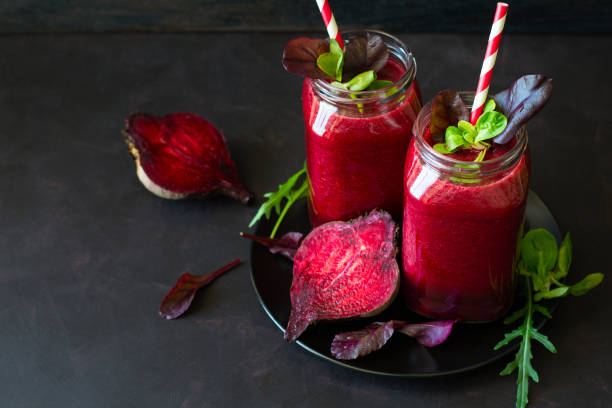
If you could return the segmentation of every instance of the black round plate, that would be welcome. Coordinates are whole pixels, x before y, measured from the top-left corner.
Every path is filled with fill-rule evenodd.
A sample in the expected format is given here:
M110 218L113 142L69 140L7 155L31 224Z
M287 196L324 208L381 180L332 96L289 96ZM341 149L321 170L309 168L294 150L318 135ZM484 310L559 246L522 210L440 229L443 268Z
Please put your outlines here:
M425 319L404 307L399 296L395 302L383 313L371 318L346 321L319 322L307 329L296 342L310 352L333 363L355 370L382 375L412 377L432 377L468 371L492 362L514 351L518 344L495 351L493 347L510 328L501 321L478 324L456 324L446 342L433 348L426 348L407 336L393 336L383 348L367 356L348 361L337 360L330 354L330 345L335 335L342 332L362 329L373 321L403 320L417 322ZM272 254L263 246L253 243L251 250L251 278L257 295L265 311L277 326L284 332L287 325L291 309L289 292L292 280L292 262L284 257ZM547 207L535 193L530 191L527 202L526 215L528 228L547 228L560 242L561 236L558 225ZM284 231L310 232L306 204L303 199L288 215L282 226ZM256 234L260 236L268 236L275 220L263 220L257 227ZM543 326L546 319L537 314L535 323L539 329ZM514 306L520 307L523 301L519 298ZM279 231L278 237L284 232Z

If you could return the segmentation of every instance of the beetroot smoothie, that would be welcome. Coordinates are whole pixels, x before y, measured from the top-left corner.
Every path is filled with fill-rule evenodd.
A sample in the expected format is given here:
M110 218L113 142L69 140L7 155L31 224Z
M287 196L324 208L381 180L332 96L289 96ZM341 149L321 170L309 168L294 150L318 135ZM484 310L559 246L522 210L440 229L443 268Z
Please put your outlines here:
M524 214L529 181L529 156L526 131L520 131L514 140L504 145L493 145L483 162L476 166L472 161L478 153L474 151L463 151L457 154L445 156L433 151L433 142L428 133L432 105L427 104L419 115L414 129L415 135L406 156L404 187L404 215L402 248L403 272L402 292L406 304L415 311L426 316L442 319L454 319L466 321L492 321L505 315L514 300L516 251Z
M398 220L402 212L402 184L404 159L411 137L411 129L421 107L420 96L415 80L416 66L412 55L399 40L384 33L377 32L387 44L390 56L388 62L378 74L378 79L393 81L393 90L351 92L336 88L324 81L306 78L303 85L303 108L305 128L307 167L310 184L309 205L310 219L313 226L334 220L348 220L374 208L386 209ZM350 38L350 33L344 33L344 39Z

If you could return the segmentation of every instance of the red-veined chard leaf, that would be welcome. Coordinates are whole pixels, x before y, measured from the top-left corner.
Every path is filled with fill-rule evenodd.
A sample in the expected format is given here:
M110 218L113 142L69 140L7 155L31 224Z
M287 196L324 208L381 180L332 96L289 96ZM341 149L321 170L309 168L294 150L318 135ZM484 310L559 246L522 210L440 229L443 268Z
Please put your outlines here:
M371 70L377 72L384 67L388 59L388 52L387 47L381 37L375 34L368 33L366 34L353 37L347 44L345 48L344 65L342 77L344 81L348 81L362 72Z
M456 126L460 120L469 121L469 111L465 103L457 92L453 90L447 89L439 92L432 100L430 128L431 135L434 137L441 134L443 140L446 129L450 126Z
M413 338L421 344L427 347L432 347L441 344L447 339L451 332L455 321L437 321L421 323L410 323L402 321L392 320L385 323L381 322L376 322L369 325L363 330L341 333L335 336L332 342L331 349L332 354L336 359L349 360L354 359L371 353L382 348L391 337L395 331L397 331Z
M197 290L208 285L221 275L238 265L241 261L237 259L229 264L213 272L202 275L192 275L188 273L182 274L177 281L175 285L168 293L163 300L159 308L159 315L167 319L173 319L183 314L190 306Z
M291 40L285 46L282 59L283 67L289 72L294 74L301 75L315 79L330 79L330 77L317 66L317 60L319 56L328 52L330 47L328 39L323 39L303 37L299 37Z
M296 232L289 232L285 234L280 238L270 238L257 236L241 232L240 234L244 237L267 247L272 254L279 254L284 256L293 261L296 252L304 236L302 233Z
M513 83L511 87L497 94L493 98L508 119L508 124L503 132L493 139L497 144L504 144L511 140L522 126L537 113L538 113L552 95L553 84L551 79L539 74L522 76Z
M325 72L317 65L317 59L324 54L330 53L330 39L316 39L301 37L290 40L285 46L282 60L284 68L291 73L317 79L332 79L335 75L337 80L348 81L360 73L371 70L377 72L384 67L388 59L388 52L387 47L380 36L368 33L369 34L354 36L345 46L344 54L341 65L338 58L333 58L333 63L337 62L342 72L331 76ZM327 71L336 73L334 64L334 70Z

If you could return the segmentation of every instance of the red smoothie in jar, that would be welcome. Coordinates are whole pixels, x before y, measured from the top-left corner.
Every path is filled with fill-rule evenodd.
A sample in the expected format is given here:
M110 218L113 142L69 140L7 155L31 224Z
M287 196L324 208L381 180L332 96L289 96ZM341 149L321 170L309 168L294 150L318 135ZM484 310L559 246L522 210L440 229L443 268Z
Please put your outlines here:
M492 321L505 315L513 303L515 288L515 267L518 240L522 225L528 189L530 166L526 131L520 130L514 140L504 145L493 145L482 163L476 164L472 162L479 152L466 150L454 155L443 155L434 151L428 129L432 107L428 103L420 114L414 129L415 135L406 156L404 183L404 215L402 249L403 272L402 291L405 303L419 314L440 319L455 319L465 321Z
M303 85L303 110L304 114L307 166L310 183L309 206L310 219L313 226L334 220L348 220L375 208L380 208L389 211L397 220L402 214L402 182L405 155L410 141L413 124L421 107L420 96L415 80L416 66L413 57L400 41L384 33L374 32L382 37L388 47L390 56L388 62L377 74L377 79L393 81L394 93L388 90L351 92L336 88L325 81L306 78ZM351 33L344 33L343 38L351 39Z

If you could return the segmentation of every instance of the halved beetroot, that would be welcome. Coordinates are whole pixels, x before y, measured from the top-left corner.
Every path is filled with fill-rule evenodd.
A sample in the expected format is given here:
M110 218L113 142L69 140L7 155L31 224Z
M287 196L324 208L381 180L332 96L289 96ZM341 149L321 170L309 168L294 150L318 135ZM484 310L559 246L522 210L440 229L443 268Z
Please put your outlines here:
M294 341L312 323L318 320L329 320L371 316L384 310L393 300L399 289L399 269L395 258L397 251L395 240L397 229L390 215L383 211L374 210L368 215L349 222L334 221L322 225L314 229L303 241L294 258L293 279L292 286L290 290L292 309L285 337L289 341Z
M191 113L174 113L162 117L141 113L136 113L126 118L126 125L123 132L130 151L136 161L138 178L147 189L159 197L170 199L180 199L188 197L201 197L217 192L239 200L245 204L249 204L253 197L245 188L238 177L235 164L231 158L223 134L204 118Z

